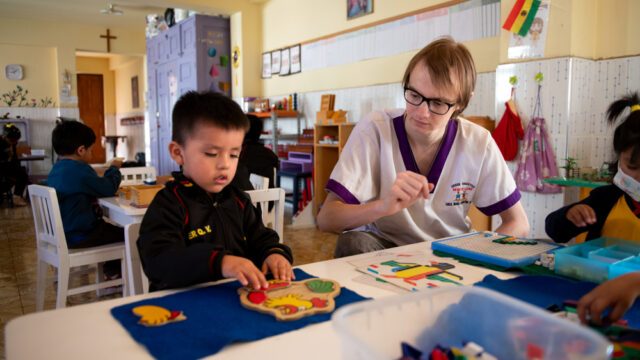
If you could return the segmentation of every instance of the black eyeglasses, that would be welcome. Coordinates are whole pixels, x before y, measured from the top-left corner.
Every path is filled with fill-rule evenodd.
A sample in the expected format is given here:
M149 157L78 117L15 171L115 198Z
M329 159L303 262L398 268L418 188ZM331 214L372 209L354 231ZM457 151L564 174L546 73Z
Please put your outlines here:
M439 99L427 98L423 96L414 90L406 87L404 89L404 97L407 102L415 106L420 106L425 101L430 112L439 115L444 115L456 104L447 103Z

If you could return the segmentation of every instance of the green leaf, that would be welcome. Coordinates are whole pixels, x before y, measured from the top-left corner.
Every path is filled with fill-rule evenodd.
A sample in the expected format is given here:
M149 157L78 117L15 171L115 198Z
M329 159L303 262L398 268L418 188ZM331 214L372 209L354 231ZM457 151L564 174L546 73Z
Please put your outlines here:
M306 285L309 290L315 293L328 293L333 291L334 283L330 281L325 281L317 279L318 280L312 280L307 282Z

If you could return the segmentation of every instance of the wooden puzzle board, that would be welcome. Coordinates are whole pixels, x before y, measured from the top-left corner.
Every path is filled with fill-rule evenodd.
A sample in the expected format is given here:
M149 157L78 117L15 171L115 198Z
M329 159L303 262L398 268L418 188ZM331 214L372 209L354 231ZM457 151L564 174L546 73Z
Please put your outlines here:
M255 290L245 287L238 289L241 305L245 308L272 315L279 321L285 321L296 320L306 316L323 313L331 313L335 308L335 299L340 293L340 286L338 282L329 279L314 278L301 281L290 281L270 280L268 289Z
M432 242L432 249L477 260L488 263L506 267L524 266L533 263L541 254L560 247L557 245L537 240L535 245L500 244L492 241L505 237L504 235L491 232L476 232L443 239Z

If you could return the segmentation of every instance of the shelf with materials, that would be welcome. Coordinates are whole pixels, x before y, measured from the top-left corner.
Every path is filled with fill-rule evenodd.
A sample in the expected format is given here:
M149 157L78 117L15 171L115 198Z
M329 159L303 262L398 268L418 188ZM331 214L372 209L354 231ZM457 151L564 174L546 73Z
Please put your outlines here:
M319 208L324 201L327 195L324 189L344 147L356 123L343 123L341 124L316 124L314 134L314 216L317 215ZM328 136L331 137L338 142L334 144L323 144L319 142Z
M264 139L270 140L274 153L278 154L278 144L280 140L295 140L302 133L301 120L302 113L292 110L273 110L268 112L251 112L247 114L263 119L271 119L272 125L271 134L260 136ZM278 120L284 118L295 118L297 122L297 130L296 134L280 134L278 128Z

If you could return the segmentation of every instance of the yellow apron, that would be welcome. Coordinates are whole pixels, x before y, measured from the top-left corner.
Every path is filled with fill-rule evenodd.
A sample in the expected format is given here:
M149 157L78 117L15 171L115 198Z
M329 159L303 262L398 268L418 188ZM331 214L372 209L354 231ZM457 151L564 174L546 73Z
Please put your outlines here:
M601 235L604 237L610 237L636 241L640 242L640 220L633 212L628 205L624 196L621 196L610 212L603 226Z

